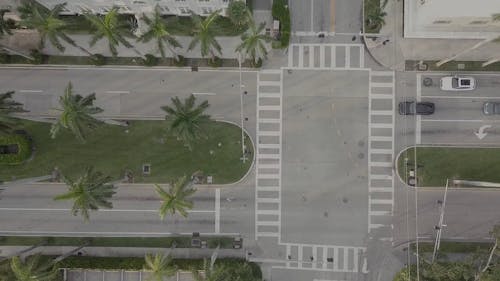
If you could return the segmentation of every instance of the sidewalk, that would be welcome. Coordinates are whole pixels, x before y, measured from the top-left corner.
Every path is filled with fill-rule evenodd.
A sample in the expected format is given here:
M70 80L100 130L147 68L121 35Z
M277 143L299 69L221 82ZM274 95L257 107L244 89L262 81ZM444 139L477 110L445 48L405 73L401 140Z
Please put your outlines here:
M157 253L162 252L166 254L171 253L172 257L178 259L197 259L210 258L212 255L215 249L177 248L179 249L161 248L150 248L128 247L85 247L79 252L83 256L108 257L143 257L148 253ZM75 249L77 247L57 246L42 246L22 254L25 256L31 255L37 253L42 253L45 255L62 255ZM246 259L246 251L243 247L242 249L218 249L218 258L235 258ZM8 257L14 255L19 252L30 247L31 246L0 246L0 257Z
M387 15L385 18L386 23L380 31L382 35L373 40L369 36L365 36L365 43L368 50L377 62L386 67L396 70L404 70L405 60L440 60L451 56L469 48L482 40L460 39L419 39L403 38L403 7L404 1L389 1L385 9ZM478 48L463 54L457 58L457 60L484 61L492 58L500 52L500 43L488 43ZM386 44L382 43L386 40Z

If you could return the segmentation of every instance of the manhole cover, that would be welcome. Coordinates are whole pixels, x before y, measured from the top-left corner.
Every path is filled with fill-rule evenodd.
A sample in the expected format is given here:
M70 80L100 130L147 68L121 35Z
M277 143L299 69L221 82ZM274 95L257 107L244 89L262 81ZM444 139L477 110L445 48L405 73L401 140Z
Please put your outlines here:
M358 156L359 159L363 159L364 157L364 153L359 153Z
M349 199L345 197L343 197L342 200L343 203L348 203L349 201Z
M423 85L427 87L431 86L433 83L432 79L428 77L427 77L423 79Z

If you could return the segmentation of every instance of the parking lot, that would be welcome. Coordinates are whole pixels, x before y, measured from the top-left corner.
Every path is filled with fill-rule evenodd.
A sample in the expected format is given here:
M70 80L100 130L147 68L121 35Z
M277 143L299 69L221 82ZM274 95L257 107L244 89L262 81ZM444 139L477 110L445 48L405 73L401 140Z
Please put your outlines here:
M282 242L334 245L361 245L367 233L368 193L367 185L368 97L368 71L320 71L295 70L284 74L283 134L282 237Z

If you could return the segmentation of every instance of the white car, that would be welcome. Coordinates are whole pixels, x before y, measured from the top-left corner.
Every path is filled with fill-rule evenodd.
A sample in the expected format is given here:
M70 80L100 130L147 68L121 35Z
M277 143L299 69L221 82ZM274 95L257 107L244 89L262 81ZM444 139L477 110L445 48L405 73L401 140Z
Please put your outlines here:
M448 76L446 77L442 77L440 83L441 90L446 91L465 91L474 90L476 86L476 82L474 78L472 77L449 76Z

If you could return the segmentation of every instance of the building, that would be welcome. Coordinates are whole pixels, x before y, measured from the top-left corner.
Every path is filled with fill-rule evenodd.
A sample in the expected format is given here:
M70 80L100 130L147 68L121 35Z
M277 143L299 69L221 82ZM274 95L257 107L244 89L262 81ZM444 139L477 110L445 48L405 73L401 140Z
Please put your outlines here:
M500 21L493 20L493 14L500 14L500 0L405 0L404 5L404 37L411 38L437 38L460 39L483 39L500 36Z
M63 14L81 14L84 10L89 10L97 14L105 14L114 7L118 7L120 13L141 15L143 13L151 13L157 4L165 15L189 15L191 11L200 15L207 15L219 9L225 14L230 0L36 0L41 4L49 8L51 8L58 4L67 3L65 13Z

